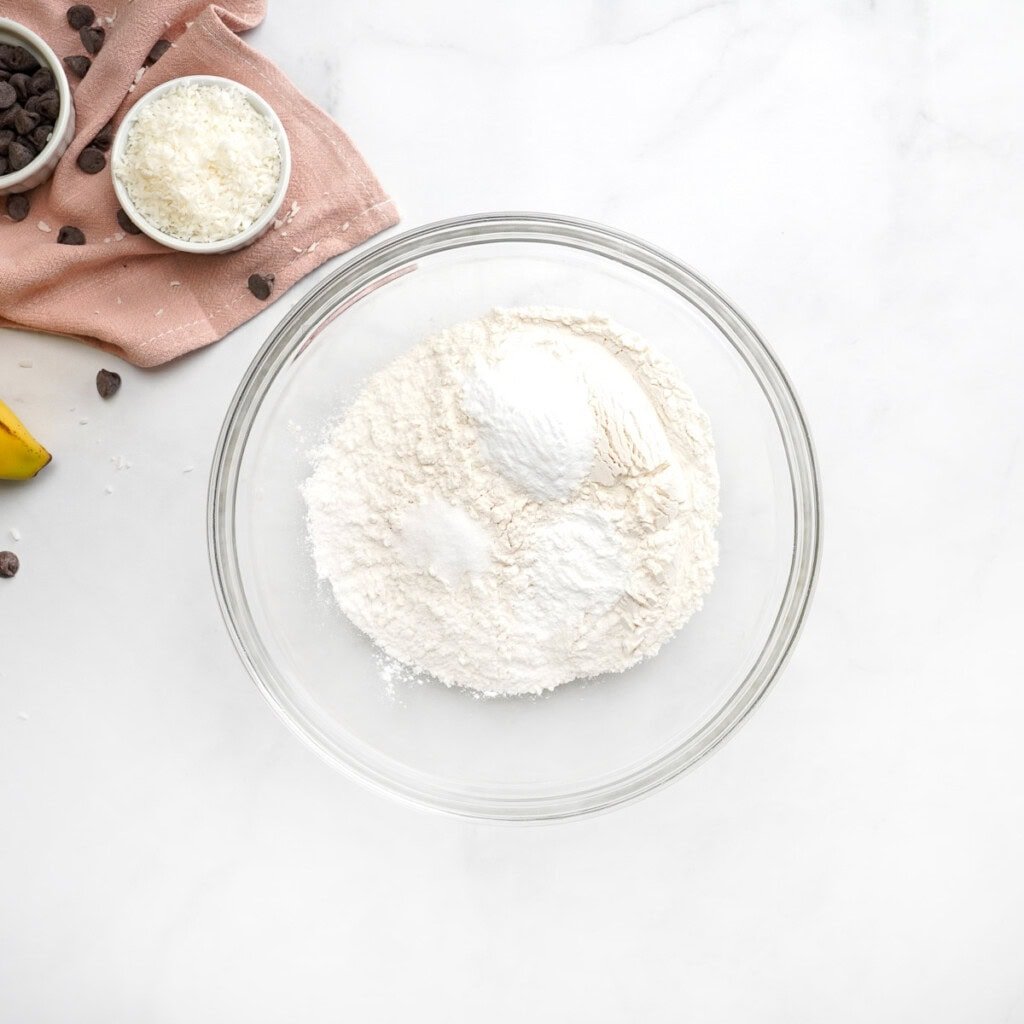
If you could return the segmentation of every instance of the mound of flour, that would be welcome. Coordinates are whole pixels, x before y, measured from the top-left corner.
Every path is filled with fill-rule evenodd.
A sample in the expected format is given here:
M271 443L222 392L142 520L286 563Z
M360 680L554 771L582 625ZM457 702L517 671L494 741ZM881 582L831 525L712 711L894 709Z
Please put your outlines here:
M717 563L718 478L709 423L675 368L639 338L599 315L540 308L499 311L437 333L373 376L311 456L313 471L303 486L309 535L318 575L329 582L340 609L388 655L443 682L493 694L536 693L577 678L621 671L658 651L700 607Z

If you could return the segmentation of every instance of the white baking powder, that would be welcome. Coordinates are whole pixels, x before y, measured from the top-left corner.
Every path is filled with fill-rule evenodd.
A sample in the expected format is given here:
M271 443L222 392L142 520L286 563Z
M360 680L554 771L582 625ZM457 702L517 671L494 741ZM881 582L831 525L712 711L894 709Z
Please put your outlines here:
M439 332L372 377L312 455L313 471L304 486L311 546L319 576L329 582L341 610L391 658L444 682L491 694L537 693L573 679L620 671L657 652L700 607L717 562L718 478L709 424L675 368L637 336L595 314L528 309L503 311Z
M568 498L588 475L594 461L597 425L590 407L590 394L576 362L555 346L529 343L524 331L519 345L511 346L498 362L490 362L481 354L474 359L471 373L464 379L461 408L477 425L479 445L494 468L512 483L539 500Z

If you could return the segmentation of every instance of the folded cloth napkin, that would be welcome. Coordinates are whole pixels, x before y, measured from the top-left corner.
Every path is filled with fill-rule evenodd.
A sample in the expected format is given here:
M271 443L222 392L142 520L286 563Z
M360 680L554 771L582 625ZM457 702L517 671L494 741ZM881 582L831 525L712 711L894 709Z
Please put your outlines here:
M397 222L396 209L344 132L325 113L303 97L276 67L235 35L262 21L266 0L224 0L212 7L204 0L117 0L116 8L92 0L98 24L106 29L106 40L84 80L69 78L75 91L76 136L50 180L29 193L32 208L26 220L15 223L6 214L0 197L0 324L73 336L113 351L139 366L154 366L219 339L265 307L246 287L251 273L276 275L273 299L328 258L345 251ZM292 152L292 180L275 228L247 249L224 255L193 255L170 251L143 235L125 235L116 221L118 206L108 169L90 176L77 167L78 155L112 118L116 127L126 110L151 87L186 74L217 74L251 87L272 105L286 128ZM3 13L40 34L60 57L84 52L81 41L66 19L69 3L50 0L4 0ZM67 224L82 229L87 240L84 246L56 244L58 229ZM162 37L174 43L158 61L139 75L152 46Z

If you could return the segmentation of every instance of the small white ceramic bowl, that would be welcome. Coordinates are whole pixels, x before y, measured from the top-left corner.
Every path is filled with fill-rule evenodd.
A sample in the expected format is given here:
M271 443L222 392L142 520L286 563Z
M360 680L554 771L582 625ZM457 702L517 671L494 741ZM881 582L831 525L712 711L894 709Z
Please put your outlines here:
M143 233L166 247L187 253L214 254L237 251L253 243L267 231L280 210L290 181L291 165L290 148L285 130L275 111L260 95L238 82L218 76L194 75L173 79L155 88L138 101L127 113L117 131L112 145L110 165L114 191L123 210ZM140 111L170 90L185 83L193 83L201 85L227 85L240 91L254 108L266 117L273 128L279 143L281 158L281 174L275 194L260 217L248 228L239 234L215 241L193 242L170 235L148 222L138 210L114 170L123 155L132 126Z
M50 47L36 34L13 20L0 17L0 44L19 45L33 53L41 65L49 69L53 75L60 102L60 110L50 140L32 162L20 170L0 176L0 195L24 192L30 190L50 177L74 136L75 126L75 114L72 94L66 74L60 61Z

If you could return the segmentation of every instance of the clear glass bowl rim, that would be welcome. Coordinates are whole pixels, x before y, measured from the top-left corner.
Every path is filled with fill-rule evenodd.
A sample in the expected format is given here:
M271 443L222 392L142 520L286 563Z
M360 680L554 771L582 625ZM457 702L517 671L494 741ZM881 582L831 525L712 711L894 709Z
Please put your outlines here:
M804 624L818 574L821 551L822 519L819 471L809 430L796 393L773 352L749 322L723 294L674 257L636 237L601 224L558 215L526 212L495 212L437 221L385 239L336 270L283 318L252 361L229 406L216 447L209 482L207 521L211 572L223 618L238 653L257 686L279 717L329 764L377 790L422 807L465 817L503 822L558 821L597 813L647 795L699 764L744 722L767 692L788 659ZM372 753L341 749L288 698L287 686L276 686L276 668L260 637L247 604L234 535L235 501L245 446L263 400L277 375L332 318L417 259L458 248L498 242L544 242L578 249L619 262L667 286L713 321L753 373L775 416L789 467L794 517L793 547L788 579L775 621L765 644L741 685L703 728L671 750L629 772L559 793L497 792L489 786L451 785Z

